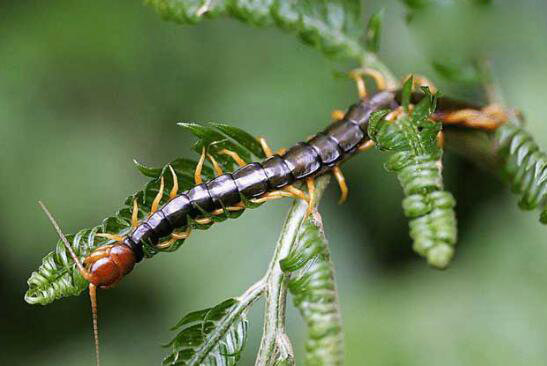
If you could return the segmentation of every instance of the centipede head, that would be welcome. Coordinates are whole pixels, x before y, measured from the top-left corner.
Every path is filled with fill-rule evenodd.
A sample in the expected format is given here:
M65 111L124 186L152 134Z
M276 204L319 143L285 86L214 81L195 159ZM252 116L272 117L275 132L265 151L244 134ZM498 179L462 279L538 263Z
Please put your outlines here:
M85 258L84 263L86 269L89 274L89 281L96 286L102 288L109 288L115 285L126 275L132 270L136 262L136 257L132 249L122 243L118 243L111 245L106 245L99 247L92 252L89 256Z

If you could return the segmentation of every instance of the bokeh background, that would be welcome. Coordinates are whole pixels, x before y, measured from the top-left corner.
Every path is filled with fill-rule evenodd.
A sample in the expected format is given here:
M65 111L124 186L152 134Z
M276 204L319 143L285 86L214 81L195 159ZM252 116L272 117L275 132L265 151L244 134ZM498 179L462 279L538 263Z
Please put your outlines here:
M296 40L294 36L272 28L260 29L229 20L214 20L190 28L162 21L153 10L138 1L0 1L0 312L0 365L93 365L94 361L88 296L64 299L46 307L25 304L26 279L58 240L36 202L41 199L51 208L67 234L94 225L120 207L123 198L146 183L131 163L133 158L157 166L180 156L191 156L191 138L174 124L179 121L226 122L267 137L274 147L287 146L311 134L328 123L330 110L349 106L357 97L351 82L333 76L341 67ZM515 198L496 177L450 152L445 157L446 183L458 199L460 238L456 258L450 270L438 273L411 252L406 221L400 207L402 194L394 176L385 173L381 165L384 156L374 152L358 156L344 167L350 188L350 201L342 206L336 205L338 191L333 184L321 206L336 268L345 328L347 365L545 365L547 361L547 230L537 222L537 213L520 212ZM289 202L277 201L195 235L176 253L159 255L141 265L115 289L99 293L103 365L159 365L165 351L159 347L173 335L167 329L187 312L213 305L241 293L265 271ZM490 32L498 37L488 50L495 58L494 67L510 104L522 108L540 145L547 147L545 88L547 82L546 3L530 0L517 3L497 1L500 11ZM385 31L382 43L382 57L400 75L417 71L432 76L446 94L470 92L464 88L453 89L434 75L405 22L405 10L397 1L366 2L365 13L386 7ZM251 311L249 341L241 365L252 365L262 329L262 302ZM290 305L288 324L298 357L302 356L305 327L298 314ZM473 27L460 30L464 37L474 38Z

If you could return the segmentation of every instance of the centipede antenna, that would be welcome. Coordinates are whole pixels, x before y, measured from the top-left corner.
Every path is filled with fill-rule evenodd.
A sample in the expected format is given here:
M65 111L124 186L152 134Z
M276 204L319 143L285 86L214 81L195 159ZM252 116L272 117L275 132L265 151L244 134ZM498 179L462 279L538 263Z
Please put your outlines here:
M90 282L89 287L89 291L91 303L92 312L93 326L93 331L95 344L96 362L96 366L100 366L99 338L98 327L98 316L97 305L96 286Z
M42 202L38 201L39 204L52 224L58 235L68 251L71 257L75 263L83 277L87 280L91 275L83 266L78 257L77 257L70 244L61 230L54 217Z
M37 201L43 210L57 232L61 240L64 244L74 262L75 262L78 269L84 278L89 281L93 277L83 266L79 259L74 252L68 241L51 213L41 201ZM96 362L97 366L100 366L99 355L99 346L97 314L97 308L96 287L93 283L89 283L89 290L92 309L93 325L96 350Z

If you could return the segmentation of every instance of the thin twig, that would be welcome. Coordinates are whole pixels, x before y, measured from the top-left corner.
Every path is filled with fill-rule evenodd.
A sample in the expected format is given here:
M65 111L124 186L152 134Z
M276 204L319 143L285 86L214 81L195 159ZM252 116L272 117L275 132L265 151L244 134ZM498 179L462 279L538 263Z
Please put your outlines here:
M301 200L297 200L293 204L287 216L275 249L269 268L264 277L265 285L265 306L264 329L260 347L256 360L255 366L271 366L280 356L292 365L294 357L292 353L292 347L288 338L285 333L285 318L287 289L289 278L280 268L279 261L287 256L296 240L301 225L306 216L307 208L307 203ZM316 203L319 201L331 177L326 175L317 179L314 197Z

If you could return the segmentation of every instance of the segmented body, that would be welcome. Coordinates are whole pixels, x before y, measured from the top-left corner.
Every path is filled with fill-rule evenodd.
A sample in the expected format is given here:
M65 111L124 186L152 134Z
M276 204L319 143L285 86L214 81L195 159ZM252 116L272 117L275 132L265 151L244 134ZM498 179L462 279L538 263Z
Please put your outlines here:
M435 104L433 98L425 98L412 110L402 111L397 115L388 111L379 111L372 116L368 132L380 150L395 151L385 164L386 169L396 173L406 196L403 202L404 215L409 218L410 234L414 242L413 247L415 251L426 258L430 264L438 268L445 268L448 264L454 253L453 247L457 239L457 230L454 209L455 201L452 195L443 189L442 176L442 151L437 144L437 136L441 128L441 124L434 122L431 118Z
M221 175L207 182L198 185L172 199L148 218L140 223L136 229L124 238L123 243L133 249L139 262L143 257L143 246L146 242L155 246L162 237L168 236L176 229L184 229L191 220L207 215L216 210L225 208L246 200L260 197L271 191L279 189L299 181L322 174L344 161L354 154L362 144L368 141L367 128L370 115L379 109L392 107L395 102L395 94L390 92L382 92L365 101L356 104L349 108L343 119L334 123L307 141L298 143L281 156L276 154L260 163L251 163L231 173Z

